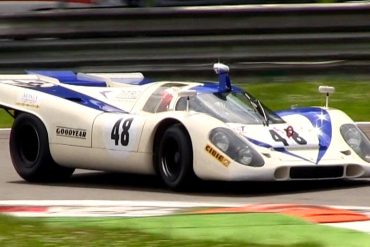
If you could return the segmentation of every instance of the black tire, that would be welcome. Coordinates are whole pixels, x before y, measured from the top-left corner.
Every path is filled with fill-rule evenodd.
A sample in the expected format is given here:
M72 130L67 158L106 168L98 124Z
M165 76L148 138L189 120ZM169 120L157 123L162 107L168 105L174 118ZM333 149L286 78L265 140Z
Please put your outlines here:
M175 124L165 130L159 142L159 146L156 151L155 157L156 169L164 183L173 190L183 190L189 187L190 183L195 177L193 169L193 156L191 140L186 131L180 124Z
M9 143L12 162L15 169L20 176L27 181L32 182L60 182L70 177L75 169L62 167L55 163L51 156L49 148L48 134L45 126L38 118L30 114L22 113L17 116L13 124L10 136L10 141Z

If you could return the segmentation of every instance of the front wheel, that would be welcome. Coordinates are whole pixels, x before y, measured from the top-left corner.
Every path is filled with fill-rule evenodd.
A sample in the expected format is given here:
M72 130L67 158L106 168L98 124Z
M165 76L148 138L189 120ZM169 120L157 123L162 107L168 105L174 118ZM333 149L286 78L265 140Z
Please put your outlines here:
M190 181L195 177L193 170L193 155L191 141L185 129L181 125L177 124L170 127L164 132L162 137L159 143L159 147L156 152L156 168L160 176L164 183L172 189L177 190L181 190L188 186Z
M62 167L55 163L51 156L49 148L48 133L43 123L36 117L30 114L25 113L21 113L15 120L11 130L9 146L10 146L10 152L13 165L18 174L27 181L32 182L54 182L63 180L69 178L75 169Z

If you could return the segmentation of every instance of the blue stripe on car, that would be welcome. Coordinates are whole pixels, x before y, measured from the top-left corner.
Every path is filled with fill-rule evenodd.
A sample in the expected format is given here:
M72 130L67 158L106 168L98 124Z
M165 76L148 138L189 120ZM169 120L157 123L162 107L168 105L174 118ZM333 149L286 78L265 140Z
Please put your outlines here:
M106 87L107 86L105 82L106 81L94 80L82 80L78 78L76 73L72 71L56 70L57 71L49 70L27 70L26 72L29 74L34 74L46 76L51 77L57 79L62 83L71 85L84 86L102 87Z
M312 107L308 108L299 108L285 111L275 112L281 117L297 114L301 115L307 118L311 123L314 128L318 130L319 150L318 156L316 161L316 165L320 161L326 152L330 145L332 138L332 126L330 116L328 112L324 109L316 107Z
M250 138L246 137L247 139L248 140L254 144L260 146L260 147L269 148L273 148L275 151L283 153L300 159L313 163L312 161L303 157L290 152L285 148L283 147L275 148L274 149L272 145L266 143Z
M118 108L92 97L75 91L58 85L48 86L42 86L42 84L36 84L38 83L32 84L19 83L15 85L17 86L49 94L58 97L68 100L87 107L106 112L113 112L128 113Z

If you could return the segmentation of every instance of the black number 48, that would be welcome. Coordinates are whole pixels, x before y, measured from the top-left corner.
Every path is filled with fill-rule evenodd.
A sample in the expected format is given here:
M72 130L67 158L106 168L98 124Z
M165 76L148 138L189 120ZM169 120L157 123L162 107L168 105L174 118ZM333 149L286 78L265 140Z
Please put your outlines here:
M274 141L278 142L282 142L284 145L285 146L289 146L288 141L281 136L275 131L273 130L269 130L270 133ZM291 137L297 144L302 145L306 145L307 143L307 141L300 136L299 135L297 132L293 132Z
M127 146L129 143L129 130L133 121L133 118L130 118L123 121L122 125L121 124L121 123L123 119L120 119L115 123L111 132L111 139L115 141L115 145L118 146L120 140L121 145L123 146ZM120 131L120 126L122 126L122 127L122 131Z

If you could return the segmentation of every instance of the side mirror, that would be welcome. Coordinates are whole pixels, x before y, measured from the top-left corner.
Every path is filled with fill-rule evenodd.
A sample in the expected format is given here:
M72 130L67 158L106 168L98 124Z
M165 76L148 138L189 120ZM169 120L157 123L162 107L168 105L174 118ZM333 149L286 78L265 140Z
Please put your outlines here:
M335 88L330 86L319 86L318 91L323 94L326 94L326 102L325 107L328 108L329 102L329 95L335 92Z
M215 63L213 66L213 68L215 72L217 75L225 73L228 73L230 69L229 68L227 65L220 63Z
M195 90L182 90L178 92L178 96L181 97L193 97L197 95L197 91Z
M318 91L323 94L331 94L335 92L335 87L327 86L319 86Z
M187 97L186 110L188 113L189 109L189 103L190 97L195 97L197 95L197 91L195 90L182 90L178 92L178 96L181 97Z

